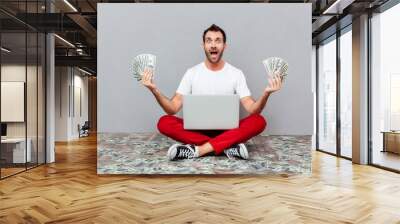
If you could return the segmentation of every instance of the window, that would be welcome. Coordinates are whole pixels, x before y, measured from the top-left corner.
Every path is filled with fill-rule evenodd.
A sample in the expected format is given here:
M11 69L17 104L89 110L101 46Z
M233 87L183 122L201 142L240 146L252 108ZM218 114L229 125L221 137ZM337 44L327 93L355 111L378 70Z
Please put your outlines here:
M332 153L336 153L336 37L334 36L325 43L319 46L318 51L318 108L318 149Z
M351 25L345 30L344 30L340 37L340 123L340 141L341 142L340 151L342 156L350 158L352 157L352 38Z
M371 109L370 113L371 124L372 152L371 157L373 164L397 170L400 170L400 132L394 132L400 130L400 65L399 61L400 43L400 32L398 32L398 21L400 21L400 5L397 5L379 14L375 14L371 19L371 38L372 42L371 57L372 61L371 82Z

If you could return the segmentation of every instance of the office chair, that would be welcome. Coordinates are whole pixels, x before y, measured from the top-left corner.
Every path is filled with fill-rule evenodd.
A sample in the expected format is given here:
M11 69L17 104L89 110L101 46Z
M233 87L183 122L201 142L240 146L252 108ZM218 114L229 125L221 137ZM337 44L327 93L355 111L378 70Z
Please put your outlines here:
M79 138L82 137L86 137L90 134L88 133L90 128L89 121L85 121L85 122L80 128L80 125L78 125L79 134Z

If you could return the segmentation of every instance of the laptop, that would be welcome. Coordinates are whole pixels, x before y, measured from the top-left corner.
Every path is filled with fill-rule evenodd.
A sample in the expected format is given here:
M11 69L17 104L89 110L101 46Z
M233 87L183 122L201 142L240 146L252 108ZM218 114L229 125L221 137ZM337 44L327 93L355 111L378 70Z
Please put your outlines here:
M239 127L239 95L183 95L183 111L184 129L193 130L225 130Z

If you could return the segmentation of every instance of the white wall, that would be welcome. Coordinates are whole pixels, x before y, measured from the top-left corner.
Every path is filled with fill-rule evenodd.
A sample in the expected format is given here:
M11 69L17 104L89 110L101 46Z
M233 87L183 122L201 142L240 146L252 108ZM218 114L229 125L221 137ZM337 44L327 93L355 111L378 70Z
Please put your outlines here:
M289 74L280 91L271 96L263 113L267 120L266 134L285 135L313 135L313 96L311 84L311 4L231 4L227 5L215 3L205 4L123 4L101 3L98 7L98 132L152 132L157 130L156 125L159 118L164 113L150 92L134 79L132 72L132 59L137 55L143 53L151 53L157 56L157 65L154 78L156 84L163 94L169 97L173 96L182 77L187 69L203 61L205 57L202 45L202 35L204 30L214 23L222 27L227 35L227 48L224 53L224 60L243 71L253 97L257 99L268 84L267 75L261 60L274 56L282 57L289 62Z
M83 125L84 122L88 120L88 80L87 76L83 76L84 74L75 68L69 67L56 67L55 96L55 121L56 125L55 130L55 141L67 141L79 138L78 128L78 124ZM81 114L77 105L81 105ZM77 97L80 93L81 97ZM79 104L79 98L81 101Z
M26 73L26 69L25 65L11 64L7 65L2 65L1 68L1 81L17 81L26 82L25 77ZM11 123L7 123L7 136L10 137L24 137L25 135L25 123L23 122L9 122ZM28 66L28 74L31 74L30 70L32 70L32 67ZM3 111L7 108L2 108Z
M24 116L25 88L25 82L9 82L1 81L1 109L2 107L1 114L1 122L24 122L25 120Z
M83 125L85 121L88 121L88 77L86 76L81 76L79 72L78 76L75 72L74 79L74 84L73 82L75 93L74 91L75 96L73 97L75 101L74 104L74 108L71 110L73 111L72 115L73 119L71 120L72 134L73 138L75 138L79 137L78 129L77 128L78 124ZM79 107L81 107L81 111L79 111ZM77 97L80 95L80 98ZM77 101L81 101L80 103Z
M67 72L67 67L56 67L55 70L55 127L55 140L58 141L66 141L67 139L67 119L64 119L64 116L68 116L68 111L66 112L64 111L65 109L68 105L64 106L65 102L68 98L68 90L66 91L67 93L65 93L65 85L69 84L67 75L65 75Z

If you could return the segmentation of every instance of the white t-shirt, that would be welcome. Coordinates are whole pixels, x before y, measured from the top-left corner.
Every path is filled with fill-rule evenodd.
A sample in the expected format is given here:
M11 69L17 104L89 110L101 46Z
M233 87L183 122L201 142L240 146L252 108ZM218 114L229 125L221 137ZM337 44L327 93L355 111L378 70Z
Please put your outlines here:
M187 95L191 94L198 95L228 95L237 94L241 98L252 95L251 94L247 86L245 77L242 71L238 69L226 62L221 70L217 71L209 70L206 66L204 62L203 62L193 67L188 69L184 75L176 92L182 95Z

